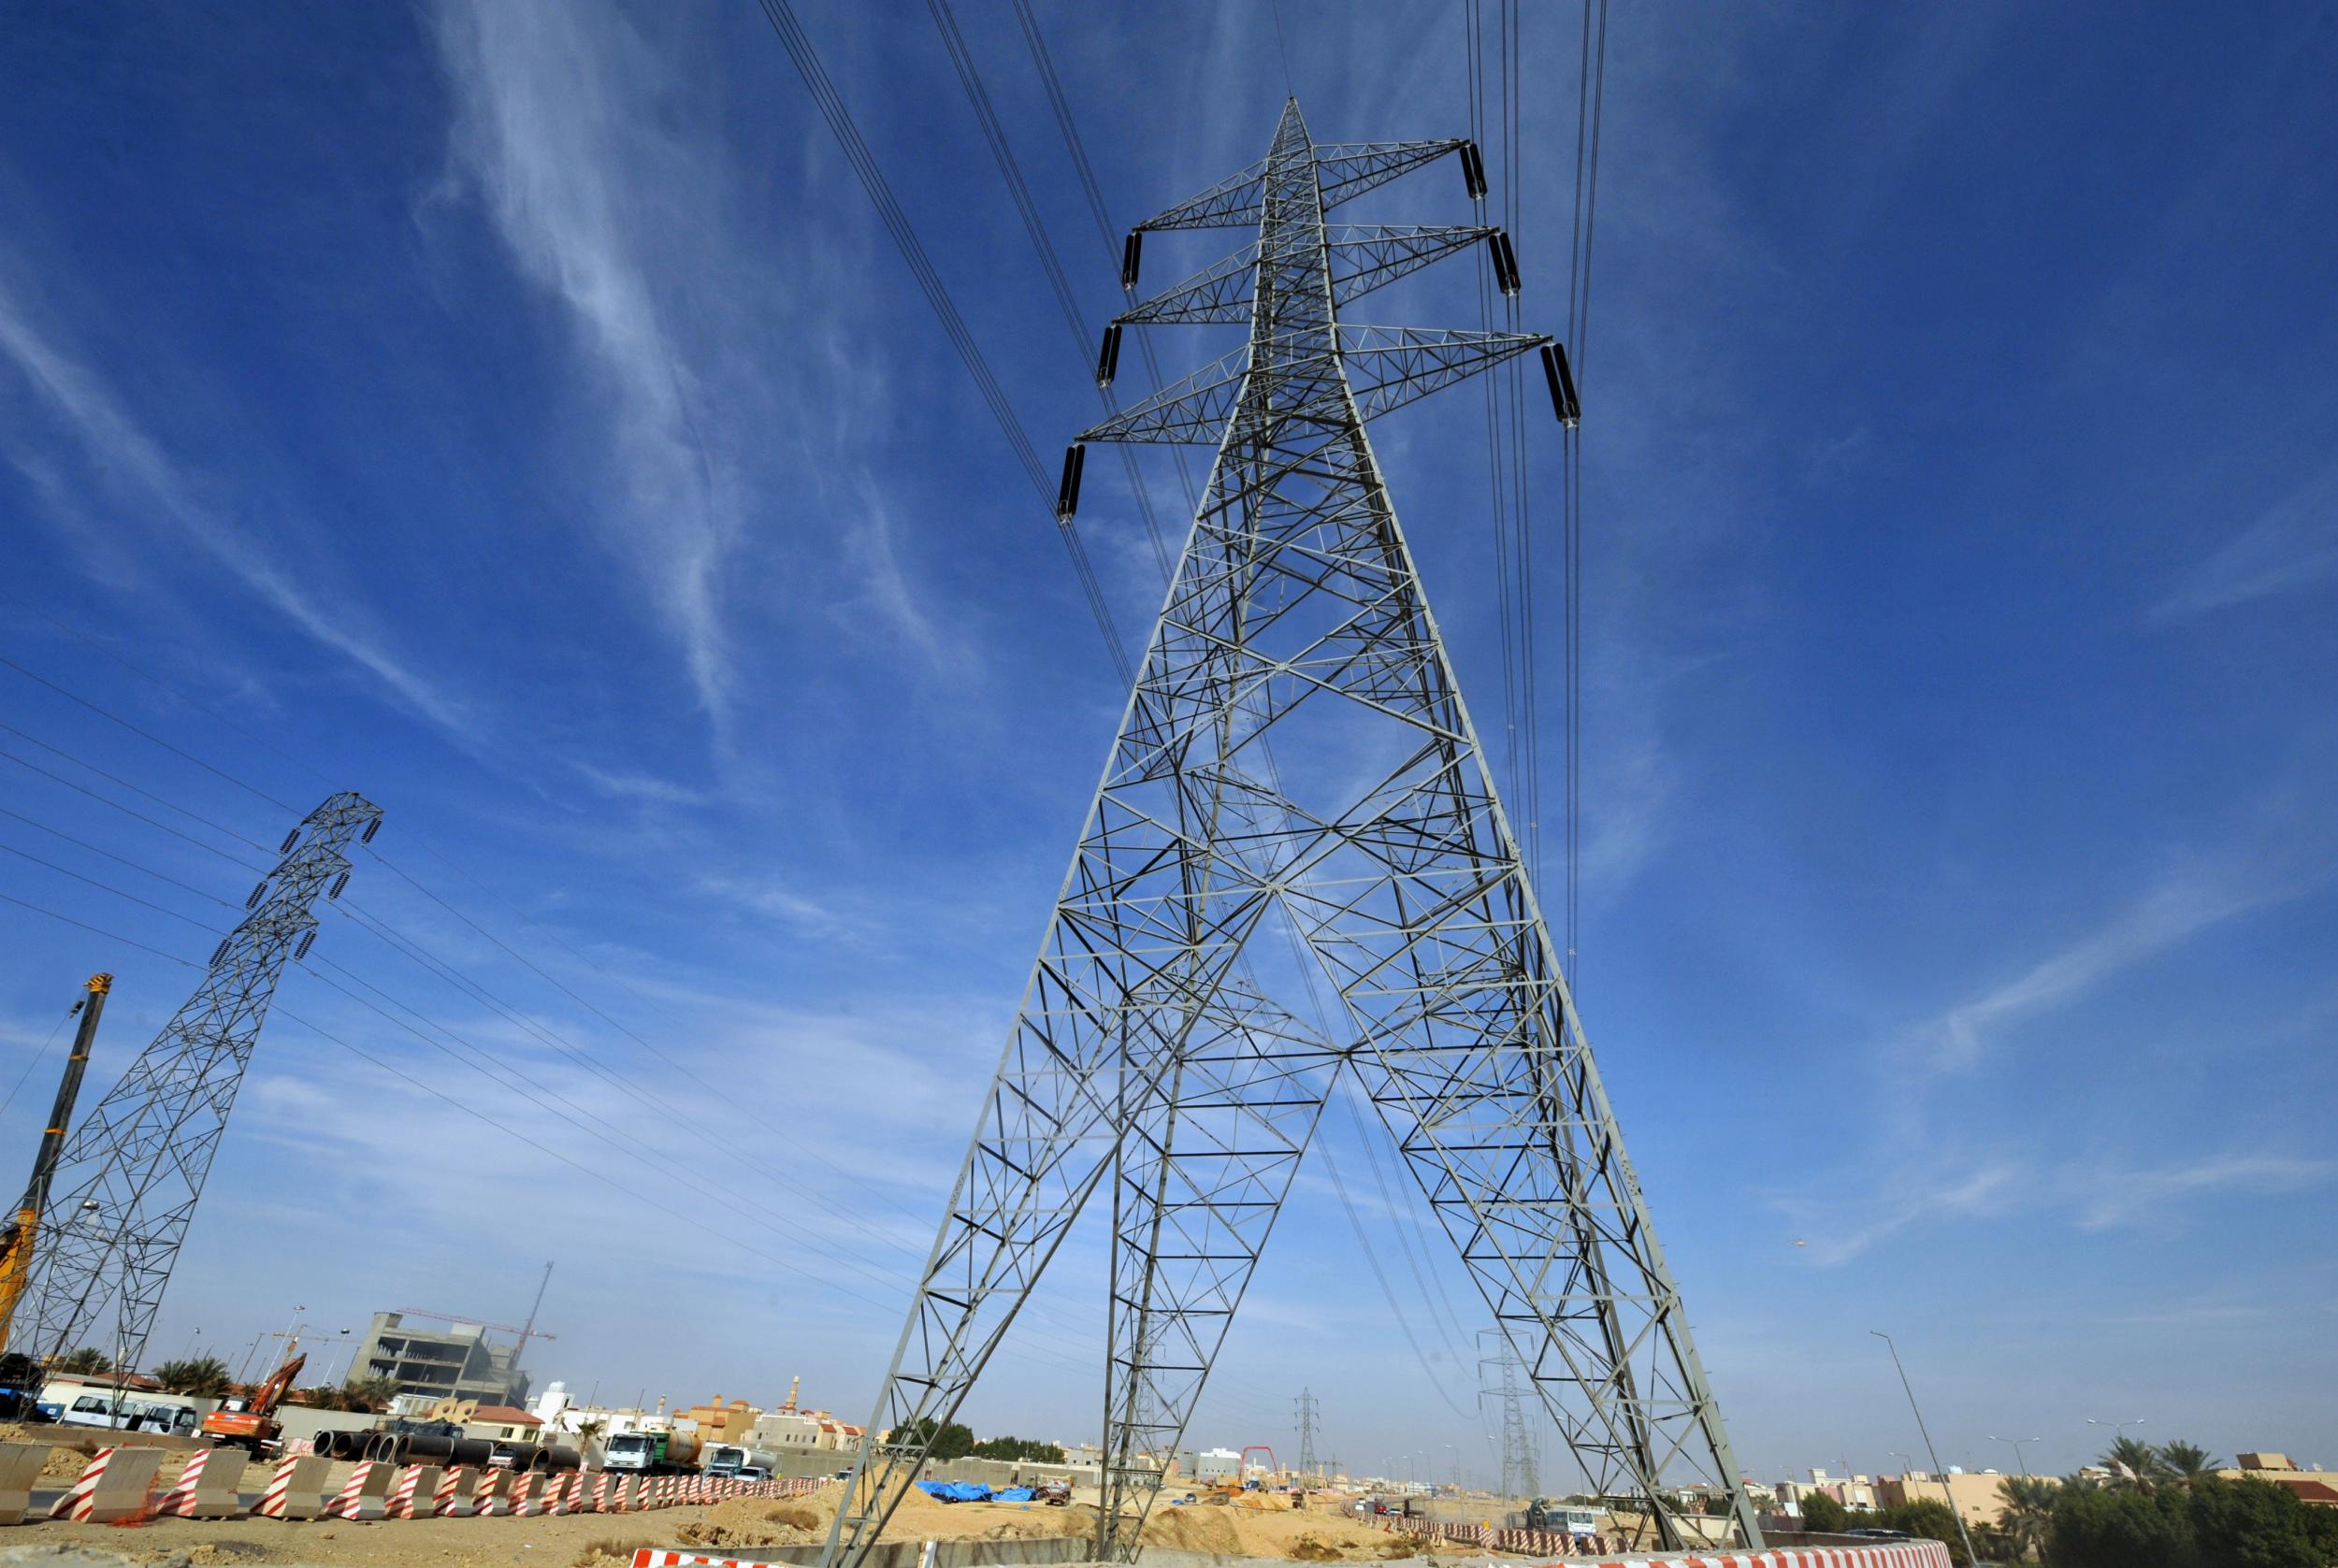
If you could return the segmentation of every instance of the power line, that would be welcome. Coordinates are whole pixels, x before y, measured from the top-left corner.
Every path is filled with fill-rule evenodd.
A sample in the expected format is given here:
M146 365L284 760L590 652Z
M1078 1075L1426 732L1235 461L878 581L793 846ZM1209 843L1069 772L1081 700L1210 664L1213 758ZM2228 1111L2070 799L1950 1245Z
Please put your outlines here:
M1045 508L1052 499L1039 455L900 204L788 0L760 0L764 12L905 262ZM1125 647L1076 528L1069 518L1055 525L1124 684L1133 680Z
M267 853L267 846L233 828L229 827L128 781L63 748L1 721L0 729L135 794L264 854Z
M928 0L929 7L970 105L976 117L1071 335L1075 356L1085 365L1093 337L985 84L978 66L959 28L949 0ZM1132 447L1123 443L1119 450L1151 548L1165 581L1172 566L1149 494ZM1107 415L1118 411L1118 401L1107 386L1097 387L1098 400Z
M193 962L98 927L5 893L0 893L0 899L65 924L188 968L201 968Z
M1109 266L1118 266L1120 237L1110 217L1108 207L1081 137L1070 104L1028 0L1013 0L1016 16L1096 226ZM1172 449L1189 519L1199 511L1199 496L1183 445ZM1151 383L1156 390L1166 385L1149 333L1140 327L1135 338ZM1133 280L1124 283L1124 295L1133 305L1139 297Z
M297 809L269 796L246 783L119 716L83 698L12 660L0 655L0 664L126 729L284 811L296 813ZM35 610L52 624L63 627L134 672L143 673L89 638L34 606ZM149 674L147 679L190 705L200 706Z
M9 845L0 842L0 851L25 860L187 924L214 936L225 934L214 928L172 910Z
M230 853L192 836L5 750L0 748L0 759L7 760L109 807L247 870L265 873L265 868L252 864Z
M204 890L68 834L7 807L0 806L0 814L25 824L91 853L111 860L231 910L241 907Z

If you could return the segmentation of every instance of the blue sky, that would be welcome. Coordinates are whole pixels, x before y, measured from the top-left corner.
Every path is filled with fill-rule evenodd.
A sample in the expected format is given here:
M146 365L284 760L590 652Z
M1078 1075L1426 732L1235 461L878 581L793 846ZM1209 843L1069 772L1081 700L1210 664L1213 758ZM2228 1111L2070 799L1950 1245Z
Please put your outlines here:
M20 15L0 84L0 653L186 755L0 668L5 750L186 832L177 839L14 762L0 770L1 842L168 909L169 914L8 854L0 890L171 956L201 959L259 855L326 789L361 788L389 812L351 900L476 988L460 989L337 915L283 1007L500 1123L491 1128L280 1015L267 1033L154 1342L243 1347L301 1305L328 1331L399 1304L519 1317L543 1259L557 1259L538 1369L618 1397L780 1391L865 1410L1123 698L1030 490L757 7L448 5ZM2338 322L2328 303L2338 32L2302 8L1624 7L1612 15L1586 410L1582 1006L1745 1467L1895 1469L1915 1435L1871 1327L1897 1333L1947 1462L2007 1463L1989 1433L2042 1437L2031 1462L2067 1468L2101 1445L2085 1418L2335 1460L2331 1094L2338 1014ZM1331 1149L1411 1334L1396 1327L1323 1169L1305 1175L1192 1435L1287 1444L1291 1396L1312 1385L1343 1460L1486 1468L1465 1302L1416 1266L1423 1219L1335 1115ZM802 20L1032 439L1046 453L1093 417L1093 395L925 10L802 4ZM1040 7L1040 17L1117 223L1170 204L1263 152L1286 88L1268 10ZM1447 136L1467 128L1460 9L1285 4L1292 79L1321 140ZM1422 403L1375 430L1436 607L1482 718L1501 677L1479 396ZM0 1068L32 1075L0 1117L0 1147L29 1145L57 1056L35 1057L88 971L117 974L92 1093L179 1004L194 973L139 948L0 904ZM1092 1431L1101 1250L1078 1242L969 1412L979 1430ZM1560 324L1574 146L1575 12L1528 11L1519 237L1530 324ZM1088 314L1112 309L1115 259L1089 218L1009 7L968 0L959 16ZM1159 582L1117 463L1090 474L1082 525L1121 627L1148 623ZM1372 220L1465 222L1458 179L1443 165L1376 196ZM1460 272L1377 295L1376 320L1472 325ZM1546 731L1557 735L1559 580L1541 578ZM1543 563L1556 568L1557 447L1536 424ZM1211 259L1209 237L1147 249L1148 283ZM1161 335L1173 374L1219 348Z

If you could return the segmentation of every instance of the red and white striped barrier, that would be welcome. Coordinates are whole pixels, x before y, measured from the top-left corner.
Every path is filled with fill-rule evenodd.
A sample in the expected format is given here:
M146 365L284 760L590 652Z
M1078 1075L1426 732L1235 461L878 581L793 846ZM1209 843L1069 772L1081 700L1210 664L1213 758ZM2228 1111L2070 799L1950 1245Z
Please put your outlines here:
M433 1495L432 1515L436 1518L467 1517L473 1510L473 1491L478 1476L477 1469L469 1466L455 1466L447 1470L440 1477Z
M325 1504L321 1493L327 1472L327 1461L310 1453L286 1456L279 1460L254 1510L254 1517L285 1520L315 1518Z
M556 1474L546 1480L540 1503L540 1513L549 1517L564 1516L570 1511L568 1503L569 1488L574 1477L569 1474Z
M595 1512L615 1512L621 1505L615 1495L617 1489L614 1477L605 1471L594 1478L592 1491L592 1507Z
M1951 1561L1945 1545L1928 1540L1853 1547L1796 1547L1748 1553L1656 1558L1554 1560L1539 1568L1950 1568ZM642 1547L634 1552L631 1568L786 1568L774 1560L712 1556L672 1549Z
M72 1487L51 1505L51 1518L84 1522L110 1522L148 1514L148 1499L164 1453L160 1447L103 1447L96 1452Z
M384 1518L405 1519L431 1517L436 1494L440 1484L440 1467L417 1464L408 1466L401 1470L390 1492L384 1511Z
M157 1500L154 1510L156 1517L192 1517L195 1494L201 1476L215 1450L199 1447L192 1453L177 1482Z
M504 1487L510 1477L510 1472L488 1469L480 1471L474 1492L472 1513L474 1517L491 1517L509 1512L504 1496Z
M396 1468L384 1461L360 1460L355 1463L349 1478L340 1491L324 1509L323 1517L354 1521L378 1519L383 1517L383 1506Z
M212 1519L239 1517L244 1513L239 1488L249 1456L236 1448L199 1448L194 1451L176 1484L156 1503L156 1516Z
M537 1510L536 1478L532 1474L514 1471L508 1474L505 1487L507 1512L515 1517L532 1516Z

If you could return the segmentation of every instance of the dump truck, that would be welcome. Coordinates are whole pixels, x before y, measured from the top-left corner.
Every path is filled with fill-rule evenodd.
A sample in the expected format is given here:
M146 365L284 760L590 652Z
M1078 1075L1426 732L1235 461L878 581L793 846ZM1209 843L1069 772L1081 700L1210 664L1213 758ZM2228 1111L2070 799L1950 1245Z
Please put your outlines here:
M695 1474L700 1443L695 1433L658 1429L621 1432L603 1439L604 1467L607 1471L656 1475Z

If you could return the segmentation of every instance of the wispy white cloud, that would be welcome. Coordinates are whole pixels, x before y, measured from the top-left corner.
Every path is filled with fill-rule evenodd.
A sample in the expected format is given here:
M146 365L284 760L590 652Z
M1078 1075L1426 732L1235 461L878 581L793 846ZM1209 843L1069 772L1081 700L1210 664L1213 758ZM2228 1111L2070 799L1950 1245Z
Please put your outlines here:
M2338 463L2331 464L2239 531L2223 545L2183 573L2172 589L2154 607L2150 617L2160 624L2186 621L2261 599L2338 584Z
M665 629L682 648L700 700L718 724L727 716L734 655L725 623L729 568L745 533L738 426L716 409L686 343L669 262L688 255L714 276L729 253L706 162L720 150L685 147L661 106L683 88L615 10L517 7L451 0L439 10L438 46L459 107L452 154L482 195L496 229L524 274L560 302L603 399L622 504L598 519L611 546L641 572Z
M1908 1037L1921 1066L1940 1072L1972 1068L2001 1032L2079 1000L2115 975L2175 947L2202 931L2326 884L2331 874L2325 856L2295 842L2256 844L2217 856L2182 861L2107 920L2014 976L1990 985L1914 1029Z
M2173 1225L2197 1202L2230 1196L2271 1196L2310 1190L2338 1178L2338 1161L2315 1157L2249 1150L2212 1152L2153 1166L2103 1158L2044 1161L2002 1155L1919 1157L1904 1162L1852 1198L1790 1199L1778 1205L1795 1230L1806 1260L1821 1268L1842 1265L1916 1225L1999 1220L2025 1214L2053 1216L2084 1231Z
M2140 1223L2186 1200L2229 1193L2277 1194L2306 1189L2328 1182L2338 1170L2338 1163L2329 1159L2253 1153L2229 1153L2146 1170L2108 1166L2069 1169L2064 1174L2084 1227L2098 1230Z
M608 770L582 761L572 760L570 766L600 793L612 798L664 806L700 806L708 803L714 798L711 792L653 776Z
M468 706L392 653L382 639L363 630L364 619L354 605L332 600L295 578L261 542L207 496L201 481L158 442L95 369L44 330L45 319L10 282L21 267L0 264L0 361L12 366L74 439L90 468L147 517L191 541L315 641L351 659L382 683L397 701L472 747L475 725ZM61 495L53 464L19 432L9 437L11 461L47 494Z

